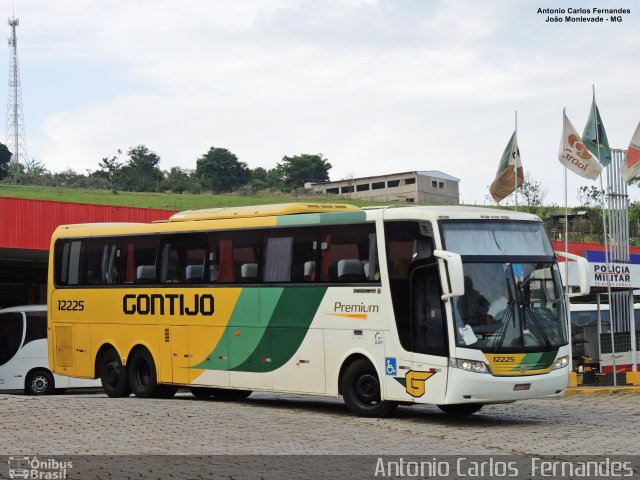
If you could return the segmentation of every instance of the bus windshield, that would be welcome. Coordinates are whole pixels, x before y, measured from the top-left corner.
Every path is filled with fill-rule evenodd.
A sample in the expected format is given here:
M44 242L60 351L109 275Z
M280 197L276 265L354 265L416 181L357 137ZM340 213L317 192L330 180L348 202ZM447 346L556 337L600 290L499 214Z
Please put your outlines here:
M567 331L561 283L552 248L541 222L495 220L485 221L442 222L443 240L447 249L461 255L463 260L465 294L455 299L453 305L457 346L478 349L488 352L527 351L548 351L567 344Z
M484 220L480 221L446 221L441 222L444 243L446 249L464 256L544 256L552 260L554 255L552 247L541 222L523 221Z

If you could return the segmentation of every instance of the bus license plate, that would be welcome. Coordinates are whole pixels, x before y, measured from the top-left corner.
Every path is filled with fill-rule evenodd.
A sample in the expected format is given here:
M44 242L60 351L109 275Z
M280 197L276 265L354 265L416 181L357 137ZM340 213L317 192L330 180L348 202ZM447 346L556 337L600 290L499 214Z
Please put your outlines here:
M514 391L525 391L530 389L531 385L530 383L526 383L522 384L516 384L514 387Z

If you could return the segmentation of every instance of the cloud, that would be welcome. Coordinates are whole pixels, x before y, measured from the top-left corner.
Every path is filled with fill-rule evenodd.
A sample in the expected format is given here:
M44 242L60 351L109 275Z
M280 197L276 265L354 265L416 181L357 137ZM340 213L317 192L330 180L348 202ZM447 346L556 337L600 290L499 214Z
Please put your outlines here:
M611 143L624 147L637 121L638 102L635 81L640 74L640 65L634 60L639 41L630 21L619 25L547 25L533 2L410 1L332 0L311 3L293 0L215 2L195 0L179 3L164 1L69 1L53 4L34 0L21 3L20 51L27 64L63 62L81 101L47 111L47 101L42 104L42 125L29 124L30 148L52 170L96 168L100 158L141 143L160 154L163 168L178 166L193 168L196 158L213 146L229 148L252 167L271 168L285 155L307 152L325 154L333 165L332 178L388 173L392 170L440 169L461 179L462 199L482 204L502 151L514 127L514 110L518 111L519 137L525 170L549 187L548 200L562 202L562 172L556 157L564 105L577 127L586 120L594 82ZM107 96L95 77L97 66L108 71L114 88ZM68 93L65 83L53 75L46 89Z

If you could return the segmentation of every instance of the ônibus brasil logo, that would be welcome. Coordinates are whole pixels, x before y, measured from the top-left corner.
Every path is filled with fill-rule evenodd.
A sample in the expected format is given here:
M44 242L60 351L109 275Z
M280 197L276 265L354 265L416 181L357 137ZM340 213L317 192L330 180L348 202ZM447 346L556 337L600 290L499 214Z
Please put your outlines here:
M71 461L63 461L51 458L43 459L37 457L21 456L10 456L8 460L9 474L9 479L29 479L52 480L59 480L66 479L68 472L73 466Z

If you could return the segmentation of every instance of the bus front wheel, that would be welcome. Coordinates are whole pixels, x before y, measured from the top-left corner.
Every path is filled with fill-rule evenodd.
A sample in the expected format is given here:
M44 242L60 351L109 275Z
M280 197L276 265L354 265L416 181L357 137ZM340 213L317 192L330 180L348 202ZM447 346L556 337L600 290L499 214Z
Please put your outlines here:
M162 397L164 392L169 390L164 388L164 386L157 383L157 373L154 360L149 351L144 348L139 348L133 354L128 364L129 378L130 387L135 396L142 398Z
M374 367L367 359L361 358L356 360L347 367L340 381L340 389L347 408L353 413L360 416L373 417L382 417L389 414L397 405L397 403L388 401L381 401L381 394L380 383Z
M27 376L25 384L25 393L28 395L48 395L54 393L55 389L53 376L48 371L42 370L37 370L33 372L30 372Z
M100 377L103 389L108 396L112 398L126 397L130 395L131 391L127 374L127 369L123 364L117 352L113 349L109 349L102 354L100 365Z

